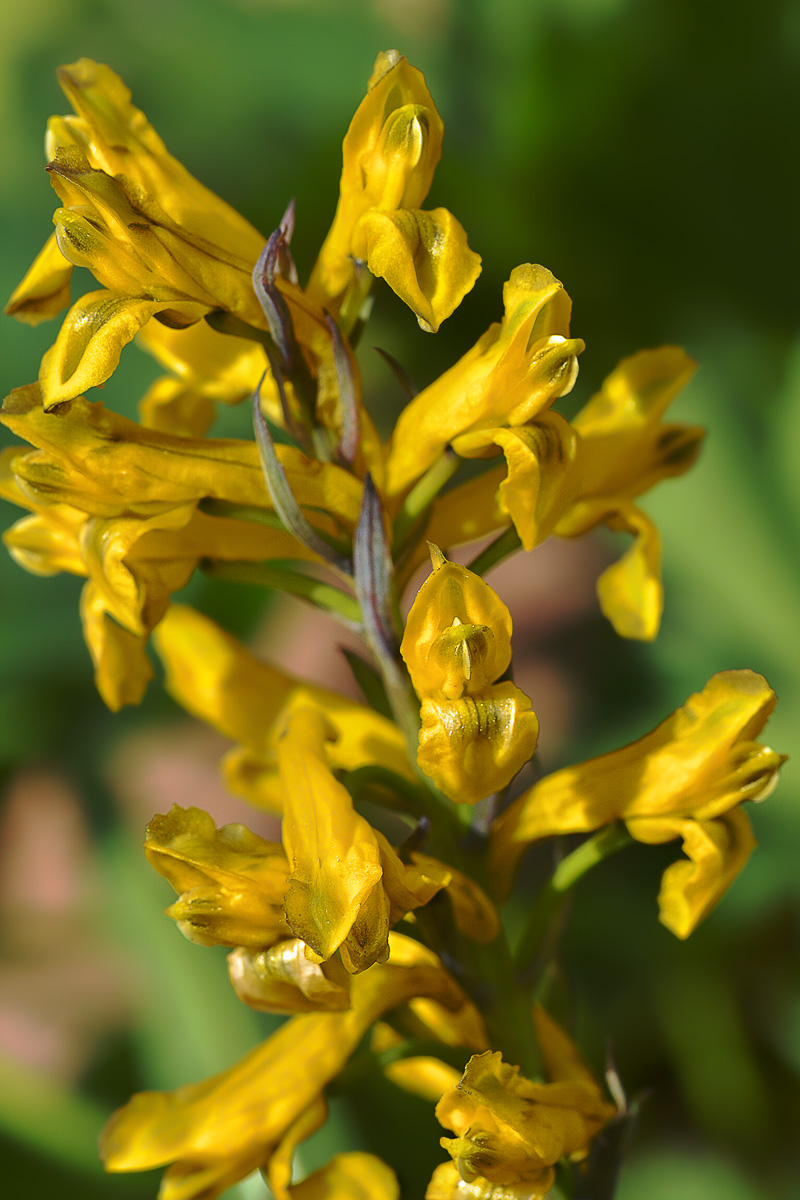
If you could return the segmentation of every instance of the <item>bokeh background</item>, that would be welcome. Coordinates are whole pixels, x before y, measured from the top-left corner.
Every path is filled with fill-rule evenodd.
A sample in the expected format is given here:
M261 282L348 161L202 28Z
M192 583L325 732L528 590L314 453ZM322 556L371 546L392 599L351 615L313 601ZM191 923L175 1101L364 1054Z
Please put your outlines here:
M501 284L518 261L541 261L563 280L574 301L573 330L587 341L576 395L586 399L623 354L669 341L685 346L702 364L674 415L710 427L707 449L689 477L661 485L644 504L663 530L667 603L662 632L654 646L620 642L598 614L592 588L600 564L620 548L602 539L546 547L496 576L514 616L517 672L542 720L545 769L610 748L647 730L718 669L748 666L765 673L781 697L768 740L792 754L800 725L798 533L800 529L800 342L797 338L796 145L800 71L800 7L791 0L763 0L757 10L696 0L29 0L1 6L0 118L5 144L0 182L3 294L8 295L48 233L55 200L43 171L42 138L47 115L66 110L53 69L84 54L108 62L121 74L173 153L266 233L277 224L288 197L297 197L296 257L307 271L335 207L342 138L378 50L395 45L424 71L446 125L445 151L429 202L453 209L484 259L483 275L456 315L432 339L382 287L361 356L370 396L386 415L401 402L371 345L385 346L423 385L467 348L499 313ZM270 1022L239 1006L227 987L222 954L190 946L161 914L170 889L148 869L139 849L144 823L174 802L203 804L225 819L252 819L217 783L216 762L224 744L181 715L154 684L141 708L111 716L96 696L77 614L79 580L30 577L0 556L0 937L0 1145L5 1180L28 1195L135 1200L155 1195L157 1175L105 1178L96 1162L95 1139L106 1116L136 1088L173 1086L225 1067L263 1035ZM618 1200L790 1200L800 1189L800 815L797 766L790 761L776 795L752 813L760 848L724 902L686 945L658 925L654 896L670 849L638 847L603 865L581 887L565 943L563 987L598 1068L607 1036L629 1092L646 1094ZM336 1136L406 1161L407 1196L419 1196L438 1150L438 1127L424 1104L371 1083L358 1105L335 1100L332 1126L308 1157L325 1155ZM341 669L328 647L331 634L273 606L263 592L198 578L187 592L192 602L295 668L329 678ZM3 322L0 333L3 391L31 380L55 330ZM132 348L103 399L131 414L156 367ZM246 414L227 413L224 432L246 436ZM251 1180L238 1190L252 1199L262 1185ZM19 514L3 504L3 528Z

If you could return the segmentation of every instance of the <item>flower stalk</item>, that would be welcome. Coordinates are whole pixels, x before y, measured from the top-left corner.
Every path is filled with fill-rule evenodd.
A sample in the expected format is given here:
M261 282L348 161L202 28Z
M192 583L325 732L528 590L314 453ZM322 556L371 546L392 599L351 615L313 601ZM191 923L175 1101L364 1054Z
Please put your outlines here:
M785 757L758 740L776 701L768 682L750 669L723 671L632 744L537 777L521 792L516 777L533 762L540 726L530 698L512 682L513 613L482 576L520 550L519 569L549 536L579 538L601 525L629 535L627 551L596 580L599 607L621 638L654 639L664 603L659 532L641 504L648 489L691 468L705 431L663 418L696 365L674 345L639 352L621 362L569 420L558 406L576 385L584 342L571 331L571 301L562 283L538 263L511 268L493 324L463 357L417 393L401 365L384 353L409 399L388 442L378 434L355 350L382 278L429 334L450 318L476 281L481 263L449 208L424 209L445 129L422 74L394 50L379 54L344 141L339 202L307 283L301 284L291 251L294 203L268 239L188 173L167 149L112 69L84 58L59 72L74 115L50 122L48 170L59 200L53 233L9 302L9 312L30 324L66 313L34 383L13 390L0 418L19 442L0 454L0 495L26 511L4 538L17 563L40 576L66 571L84 580L79 611L98 689L110 709L141 701L152 678L151 638L173 698L230 742L220 768L227 792L280 821L280 840L264 839L240 820L221 826L202 808L177 804L148 823L144 854L177 894L163 917L197 947L224 946L234 1003L288 1018L263 1042L207 1081L137 1095L109 1120L100 1144L108 1171L165 1169L161 1200L211 1200L259 1170L276 1198L398 1200L405 1145L393 1165L346 1146L298 1183L296 1150L327 1121L327 1097L379 1074L430 1103L447 1136L425 1200L540 1200L571 1189L574 1200L611 1200L630 1118L617 1074L606 1072L607 1093L566 1031L535 1001L543 970L556 957L569 901L584 875L633 841L681 844L660 883L660 921L682 939L710 914L756 845L745 807L770 795ZM334 617L362 642L343 651L342 688L323 686L270 664L204 614L176 600L196 572L280 591ZM108 383L134 335L164 369L132 421L81 393ZM516 869L528 847L577 834L585 839L559 862L531 906L513 954L509 936ZM252 403L252 438L211 437L217 404ZM72 267L86 267L98 285L69 304ZM484 545L466 568L448 559L439 547ZM415 597L404 595L406 582L430 558L430 570ZM465 481L448 488L463 459L477 462ZM344 681L348 663L361 698Z

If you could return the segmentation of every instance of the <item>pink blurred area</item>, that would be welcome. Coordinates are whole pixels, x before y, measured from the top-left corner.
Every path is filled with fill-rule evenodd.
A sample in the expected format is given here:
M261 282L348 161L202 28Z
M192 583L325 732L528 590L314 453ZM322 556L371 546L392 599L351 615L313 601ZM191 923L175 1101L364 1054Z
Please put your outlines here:
M103 891L79 798L59 775L41 768L22 771L12 779L0 820L0 939L4 948L0 963L0 1054L70 1084L80 1075L100 1038L129 1019L128 978L125 957L102 929L97 915L102 911Z

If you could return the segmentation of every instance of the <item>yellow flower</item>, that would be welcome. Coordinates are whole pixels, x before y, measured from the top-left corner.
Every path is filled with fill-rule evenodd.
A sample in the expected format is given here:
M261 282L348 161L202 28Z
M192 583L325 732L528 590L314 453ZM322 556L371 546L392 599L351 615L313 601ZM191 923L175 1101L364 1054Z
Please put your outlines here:
M154 318L179 329L200 321L206 313L219 308L264 331L268 327L252 284L252 272L266 239L227 204L198 182L168 151L143 114L131 104L130 92L109 67L83 59L59 70L59 80L77 115L50 119L46 146L51 180L62 204L53 217L57 229L9 302L8 311L33 322L55 315L68 302L71 265L87 266L103 288L80 297L68 312L54 346L44 356L40 373L44 405L49 409L110 378L124 346ZM322 311L307 301L298 285L282 278L276 283L289 304L298 338L313 356L329 340ZM230 356L249 360L252 351L240 343Z
M144 648L145 640L167 610L172 593L186 586L200 560L245 561L315 557L294 536L280 528L208 515L196 509L197 501L209 494L238 503L271 507L254 443L184 438L147 430L80 397L49 414L41 408L38 385L18 389L5 400L0 420L13 431L33 443L37 450L7 449L0 461L0 491L8 499L32 511L3 536L8 548L22 566L43 575L66 570L89 579L82 601L84 633L95 664L97 687L111 709L139 701L152 672ZM357 521L361 484L333 464L313 464L290 448L284 467L317 521L316 505L344 503L350 514L338 513L341 523Z
M614 1112L612 1107L604 1102L596 1084L572 1079L545 1084L533 1082L519 1075L519 1068L504 1063L499 1052L486 1052L471 1058L459 1083L442 1097L435 1112L441 1124L457 1133L455 1139L441 1139L457 1166L457 1172L468 1184L477 1177L510 1189L513 1195L543 1197L554 1182L553 1165L564 1156L586 1152L591 1141ZM441 1170L433 1191L429 1190L426 1196L459 1195L458 1189L446 1192L447 1180L456 1181L453 1167L448 1173Z
M433 507L427 535L450 547L514 524L524 548L530 551L552 533L564 537L581 536L600 524L634 535L634 543L621 560L603 571L596 585L602 610L621 636L650 640L657 634L663 605L660 540L655 526L635 502L637 497L663 479L683 474L697 458L704 431L699 427L661 422L665 409L692 376L696 364L676 346L644 351L622 361L570 424L554 412L543 412L526 424L480 429L452 439L457 453L469 456L504 452L506 469L495 469L445 495Z
M755 843L748 818L739 806L743 801L764 799L775 785L783 757L755 740L775 706L775 695L762 676L748 670L720 672L652 732L624 748L549 775L517 799L496 821L491 834L492 871L499 890L506 891L522 852L535 840L557 834L588 832L617 819L624 820L634 839L652 844L682 838L686 857L665 871L659 899L661 921L678 936L685 939L714 906L745 863Z
M387 490L392 494L402 492L433 463L450 442L468 432L524 425L572 389L577 373L577 355L585 348L582 340L569 338L570 301L560 282L545 268L527 264L515 268L503 291L505 313L501 323L493 325L467 354L413 400L400 415L393 436L387 470Z
M337 315L348 305L348 290L358 291L354 260L364 261L372 274L382 276L411 309L424 329L434 332L472 287L480 271L480 258L468 248L464 229L446 209L420 211L441 153L443 125L421 74L394 50L378 55L366 95L354 117L344 141L340 198L332 227L321 250L307 290L312 299Z
M168 814L155 816L148 826L144 846L145 853L152 866L170 882L180 899L166 910L188 939L204 946L219 945L264 948L289 935L283 912L283 897L287 886L288 862L282 846L255 835L242 824L233 824L217 829L210 815L197 807L184 809L175 804Z
M257 1168L269 1168L275 1155L273 1183L287 1188L291 1168L285 1148L316 1129L325 1115L321 1095L326 1084L338 1074L370 1026L387 1011L417 996L429 996L446 1007L458 1009L464 998L431 951L400 935L392 935L392 961L364 972L352 980L352 1007L345 1012L309 1013L292 1017L269 1039L228 1070L208 1080L169 1092L147 1092L136 1096L111 1119L101 1138L101 1152L108 1171L147 1170L170 1163L160 1191L161 1200L210 1200ZM294 1194L311 1198L321 1194L310 1187L305 1194L301 1184ZM356 1179L370 1178L363 1163L364 1172L354 1171ZM376 1195L393 1195L390 1188Z
M277 748L284 799L282 837L291 868L284 904L287 924L294 934L305 942L318 961L329 959L338 949L349 972L359 972L388 956L388 928L414 908L427 903L451 879L446 867L426 858L424 867L402 863L386 839L355 811L350 795L332 773L325 748L326 740L334 739L337 733L318 708L295 708L289 713Z
M490 587L467 569L447 561L436 547L431 548L433 571L420 590L409 613L401 649L415 688L422 700L418 758L420 767L446 795L458 803L474 803L507 785L535 750L539 725L526 696L512 684L493 682L510 666L511 615Z
M328 689L303 683L259 660L251 651L205 616L186 606L172 605L156 630L154 643L166 670L166 688L178 703L240 745L226 756L223 768L226 786L252 803L278 813L283 811L282 788L278 774L277 735L291 707L317 707L338 733L337 740L328 744L326 751L332 767L352 770L370 763L379 763L409 779L414 778L402 733L393 723L369 708Z

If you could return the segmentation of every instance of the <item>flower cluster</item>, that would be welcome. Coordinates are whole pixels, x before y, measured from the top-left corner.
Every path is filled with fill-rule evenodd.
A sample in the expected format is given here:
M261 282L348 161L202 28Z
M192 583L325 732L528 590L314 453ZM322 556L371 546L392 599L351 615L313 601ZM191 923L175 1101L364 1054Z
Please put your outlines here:
M539 727L529 699L510 679L512 616L481 575L519 547L530 553L549 536L575 538L602 524L633 535L631 548L597 580L600 607L621 636L652 640L662 611L659 533L637 501L655 483L689 469L704 431L663 418L695 366L678 347L645 350L623 361L571 420L554 407L575 386L583 342L569 333L571 303L561 283L541 265L515 266L503 291L504 314L456 364L414 397L383 444L365 402L355 347L369 316L372 279L382 277L430 333L451 315L476 281L481 262L448 209L422 210L442 148L443 125L421 73L393 50L380 55L344 141L339 205L306 287L291 257L294 205L266 238L174 160L114 72L85 58L58 73L75 114L50 120L47 168L59 201L52 234L7 307L30 324L67 312L35 382L6 397L0 420L23 441L0 457L0 493L29 512L4 537L23 568L85 577L80 613L100 695L112 709L140 701L151 677L150 635L174 699L234 742L221 767L228 790L281 817L280 843L179 805L149 823L144 853L178 895L166 913L195 944L227 946L230 981L242 1003L290 1018L263 1044L218 1077L171 1091L141 1093L111 1119L101 1143L109 1171L164 1167L163 1200L208 1200L259 1168L277 1200L388 1200L400 1194L393 1170L370 1154L344 1151L303 1181L293 1178L294 1150L326 1120L326 1090L368 1034L371 1067L435 1104L449 1158L433 1173L427 1200L530 1200L572 1180L588 1198L606 1124L623 1119L560 1026L536 1003L532 962L549 942L536 915L514 951L501 911L521 856L532 843L563 834L592 835L597 858L625 843L681 840L686 855L664 872L660 919L685 938L722 895L755 844L742 804L768 795L783 758L756 740L776 699L763 678L746 669L719 674L653 731L628 747L546 776L512 800L508 789L535 751ZM265 662L203 614L172 600L197 570L273 588L332 615L362 635L366 656L349 655L361 702L290 676ZM166 371L143 397L137 422L82 394L111 380L123 349L135 337ZM251 400L254 435L231 440L209 436L217 405ZM99 285L70 304L72 267L87 267ZM403 591L430 554L432 568L402 621ZM484 540L468 568L440 551ZM452 479L467 459L498 460L462 481Z

